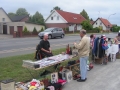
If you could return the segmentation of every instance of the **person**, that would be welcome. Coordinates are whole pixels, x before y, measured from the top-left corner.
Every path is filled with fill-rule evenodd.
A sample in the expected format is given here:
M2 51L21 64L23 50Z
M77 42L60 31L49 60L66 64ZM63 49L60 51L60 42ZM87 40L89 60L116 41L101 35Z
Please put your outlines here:
M90 36L90 44L91 48L92 58L93 62L96 62L94 60L94 56L93 52L94 44L95 36L96 35L92 34Z
M75 43L74 44L75 48L79 49L78 50L79 58L80 62L80 66L81 78L76 81L81 82L82 82L86 81L87 77L87 63L90 51L90 39L86 34L86 29L85 31L84 29L80 31L80 34L81 40L79 44Z
M45 34L43 38L44 39L40 41L39 45L40 49L40 53L41 53L43 57L42 58L46 57L44 56L48 57L53 56L50 46L50 44L48 40L48 34Z
M94 46L94 42L95 36L96 35L92 34L90 36L90 43L92 50Z

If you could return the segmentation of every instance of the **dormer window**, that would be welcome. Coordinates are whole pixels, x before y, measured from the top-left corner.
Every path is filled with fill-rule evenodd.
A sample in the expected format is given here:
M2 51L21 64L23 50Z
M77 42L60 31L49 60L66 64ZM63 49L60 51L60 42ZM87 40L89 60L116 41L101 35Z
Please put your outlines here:
M51 17L51 20L53 20L53 17Z
M72 18L76 19L78 18L74 17Z

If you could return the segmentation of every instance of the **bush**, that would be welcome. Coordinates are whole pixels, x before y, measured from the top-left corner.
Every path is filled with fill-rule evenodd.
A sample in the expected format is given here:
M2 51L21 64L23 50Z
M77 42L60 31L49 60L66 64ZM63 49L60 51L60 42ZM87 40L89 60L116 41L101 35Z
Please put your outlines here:
M30 33L29 32L27 29L27 27L24 27L23 33L26 34Z
M40 32L44 31L43 26L40 31L42 31Z
M93 27L90 23L90 21L86 20L81 23L83 29L88 30L86 31L93 30Z
M93 30L97 30L95 31L98 33L101 31L99 27L95 27L97 28L93 28Z
M69 27L68 28L67 26L66 31L69 32Z
M65 28L62 29L66 32L69 32L69 27L67 27Z
M35 27L34 26L33 33L37 33L37 31Z

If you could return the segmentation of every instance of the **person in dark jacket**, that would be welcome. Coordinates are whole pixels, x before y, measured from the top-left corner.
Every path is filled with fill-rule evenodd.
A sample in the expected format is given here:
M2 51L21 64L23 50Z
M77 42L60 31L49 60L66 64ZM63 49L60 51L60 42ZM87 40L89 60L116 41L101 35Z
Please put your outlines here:
M39 45L41 54L42 54L47 57L53 56L50 46L50 44L48 40L48 36L49 35L45 34L43 40L40 41Z

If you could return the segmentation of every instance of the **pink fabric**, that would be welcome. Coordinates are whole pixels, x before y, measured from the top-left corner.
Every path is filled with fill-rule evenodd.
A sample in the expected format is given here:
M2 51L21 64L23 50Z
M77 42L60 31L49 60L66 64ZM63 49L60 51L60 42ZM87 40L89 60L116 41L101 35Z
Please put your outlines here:
M66 82L66 80L58 79L58 83L62 84L63 86Z
M94 47L94 40L93 37L90 41L92 48Z
M32 86L34 86L38 83L36 82L31 82L30 85Z

